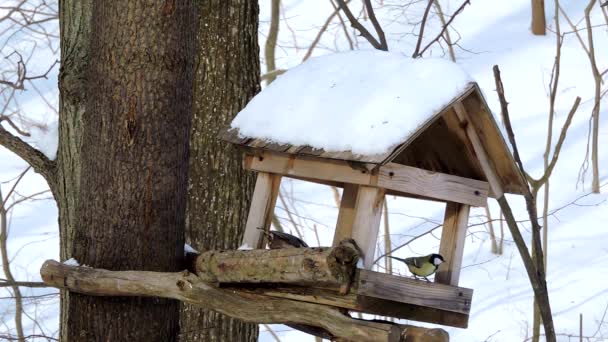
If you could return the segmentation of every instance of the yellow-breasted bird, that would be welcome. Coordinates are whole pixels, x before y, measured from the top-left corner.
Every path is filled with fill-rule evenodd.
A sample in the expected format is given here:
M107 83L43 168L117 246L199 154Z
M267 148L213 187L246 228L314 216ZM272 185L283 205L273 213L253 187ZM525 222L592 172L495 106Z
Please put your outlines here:
M403 259L401 258L391 256L392 259L398 260L405 263L410 271L414 276L415 280L419 277L423 277L427 282L430 282L427 277L435 273L438 267L442 263L446 260L439 254L434 253L425 256L417 257L411 257Z

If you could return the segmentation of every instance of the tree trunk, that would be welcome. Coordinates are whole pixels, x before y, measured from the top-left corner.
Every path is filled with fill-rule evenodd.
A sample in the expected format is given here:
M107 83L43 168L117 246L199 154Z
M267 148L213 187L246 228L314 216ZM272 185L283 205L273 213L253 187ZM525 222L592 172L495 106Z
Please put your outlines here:
M53 192L59 210L60 252L60 260L66 260L71 256L74 227L76 216L76 204L79 192L81 162L82 120L85 110L85 98L86 72L89 59L91 6L91 0L60 0L59 5L60 42L61 52L61 67L59 75L59 90L60 94L59 115L59 145L56 162L56 186ZM61 291L61 307L60 336L61 341L68 342L67 337L64 333L69 313L68 307L69 291Z
M177 271L183 254L183 235L187 190L188 146L190 123L195 24L194 1L135 0L94 2L90 12L85 4L63 2L62 12L82 6L74 17L64 16L62 56L82 53L83 60L76 66L68 64L69 59L63 61L61 79L66 82L63 89L61 124L63 164L73 163L64 167L63 181L70 186L59 201L62 232L62 257L74 257L83 264L117 270ZM173 300L134 298L102 298L71 294L67 304L67 325L61 338L67 341L174 341L177 337L179 304ZM90 48L86 46L86 14L91 13L90 29ZM75 132L77 139L66 140L72 128ZM78 92L69 82L75 82L85 93ZM76 24L77 20L83 23L82 29ZM76 50L67 49L72 42Z
M240 1L212 0L201 2L199 10L199 28L197 36L197 62L194 86L193 124L190 143L191 153L186 240L202 252L211 249L234 249L238 248L244 229L255 179L253 174L242 169L240 152L217 138L219 130L229 124L233 118L259 90L259 51L257 39L258 29L258 1ZM180 314L181 337L182 341L257 341L258 332L256 324L247 324L235 319L185 304Z
M544 4L544 0L531 0L532 9L532 19L531 28L534 35L546 35L546 24Z

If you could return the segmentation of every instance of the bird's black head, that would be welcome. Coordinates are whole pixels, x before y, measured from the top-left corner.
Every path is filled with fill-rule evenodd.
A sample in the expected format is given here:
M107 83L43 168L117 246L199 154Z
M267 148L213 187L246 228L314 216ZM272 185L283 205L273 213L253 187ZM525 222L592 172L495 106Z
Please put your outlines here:
M445 262L445 259L439 254L431 254L429 260L430 258L430 262L436 266L440 265L441 263Z

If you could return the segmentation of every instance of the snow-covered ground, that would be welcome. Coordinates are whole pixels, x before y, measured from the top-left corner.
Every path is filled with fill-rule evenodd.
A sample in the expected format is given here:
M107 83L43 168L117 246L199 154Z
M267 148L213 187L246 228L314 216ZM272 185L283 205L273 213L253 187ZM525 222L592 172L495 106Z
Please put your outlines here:
M608 335L608 323L599 326L608 305L608 218L607 185L600 195L589 195L590 174L584 186L577 184L579 169L585 155L590 112L593 105L593 82L588 60L575 35L567 34L563 42L561 78L556 105L555 140L576 95L582 99L551 181L549 236L548 284L556 328L561 342L570 340L569 334L578 335L579 314L583 314L583 334L598 342ZM555 55L555 38L549 30L546 37L532 36L529 30L530 0L477 1L471 3L454 21L453 39L460 37L456 51L456 60L466 72L479 83L494 113L500 113L492 73L492 65L500 65L511 116L523 160L528 172L537 177L542 171L549 103L548 86ZM471 227L467 238L460 285L475 289L468 329L447 328L453 341L523 341L530 335L532 322L532 293L523 265L507 231L504 254L498 257L490 253L489 235L484 224ZM15 277L21 280L39 280L38 271L43 260L58 257L57 211L52 199L20 204L12 213L9 237L9 252ZM278 68L288 69L299 65L309 45L333 9L329 0L284 0L277 58ZM333 192L328 187L287 180L281 185L290 213L311 246L318 243L313 228L317 228L321 245L330 244L337 215ZM388 197L388 203L392 245L397 246L434 227L444 217L441 204ZM385 6L376 13L386 31L391 52L411 55L416 42L410 22L418 22L426 3L420 2L405 8L399 0L372 1ZM27 313L36 317L46 333L56 332L58 319L57 297L47 296L54 291L45 289L23 289L24 295L41 296L28 301ZM312 56L350 50L338 20L334 19ZM597 9L593 18L597 60L600 71L608 68L608 31L603 17ZM608 110L605 96L600 115L600 184L608 184ZM399 249L397 256L421 255L436 251L439 243L440 230ZM31 91L22 101L24 111L40 122L51 123L55 114ZM25 163L0 147L0 183L13 179L26 167ZM6 325L4 330L11 330L13 303L7 289L0 289L0 318ZM30 171L17 190L25 195L46 189L43 179ZM280 325L272 325L282 341L313 341L312 337ZM563 0L562 5L573 21L578 22L588 1ZM260 45L263 50L270 12L269 1L260 1ZM56 72L41 86L41 91L56 103ZM522 198L511 196L517 218L527 218ZM286 227L291 227L285 205L279 201L276 213ZM348 28L351 38L356 40L355 48L370 49L370 45ZM476 208L471 214L471 223L485 222L485 211ZM460 5L461 1L441 1L445 13L450 14ZM546 1L547 24L553 28L553 1ZM25 319L27 334L39 333L41 329ZM426 36L433 38L439 25L434 17ZM273 335L260 328L260 341L274 341ZM449 58L439 49L433 49L433 57ZM522 223L523 235L529 240L529 224ZM571 31L566 21L561 19L561 31ZM494 218L498 217L497 205L490 203ZM396 271L406 276L405 267ZM356 6L355 14L361 9L358 0ZM5 192L9 184L1 183ZM409 79L403 78L405 88Z

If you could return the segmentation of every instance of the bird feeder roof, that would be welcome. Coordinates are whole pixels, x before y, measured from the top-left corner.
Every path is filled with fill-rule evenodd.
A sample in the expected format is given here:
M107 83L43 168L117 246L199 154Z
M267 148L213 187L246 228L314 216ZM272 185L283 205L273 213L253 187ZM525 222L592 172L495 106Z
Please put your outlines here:
M254 98L236 117L230 126L221 132L220 137L224 140L245 148L314 158L338 160L366 164L367 168L384 165L390 162L480 180L487 180L472 146L454 109L456 103L464 106L475 129L507 192L522 194L525 182L486 103L478 86L456 64L443 60L413 60L400 55L377 51L360 51L321 57L311 60L287 72Z

